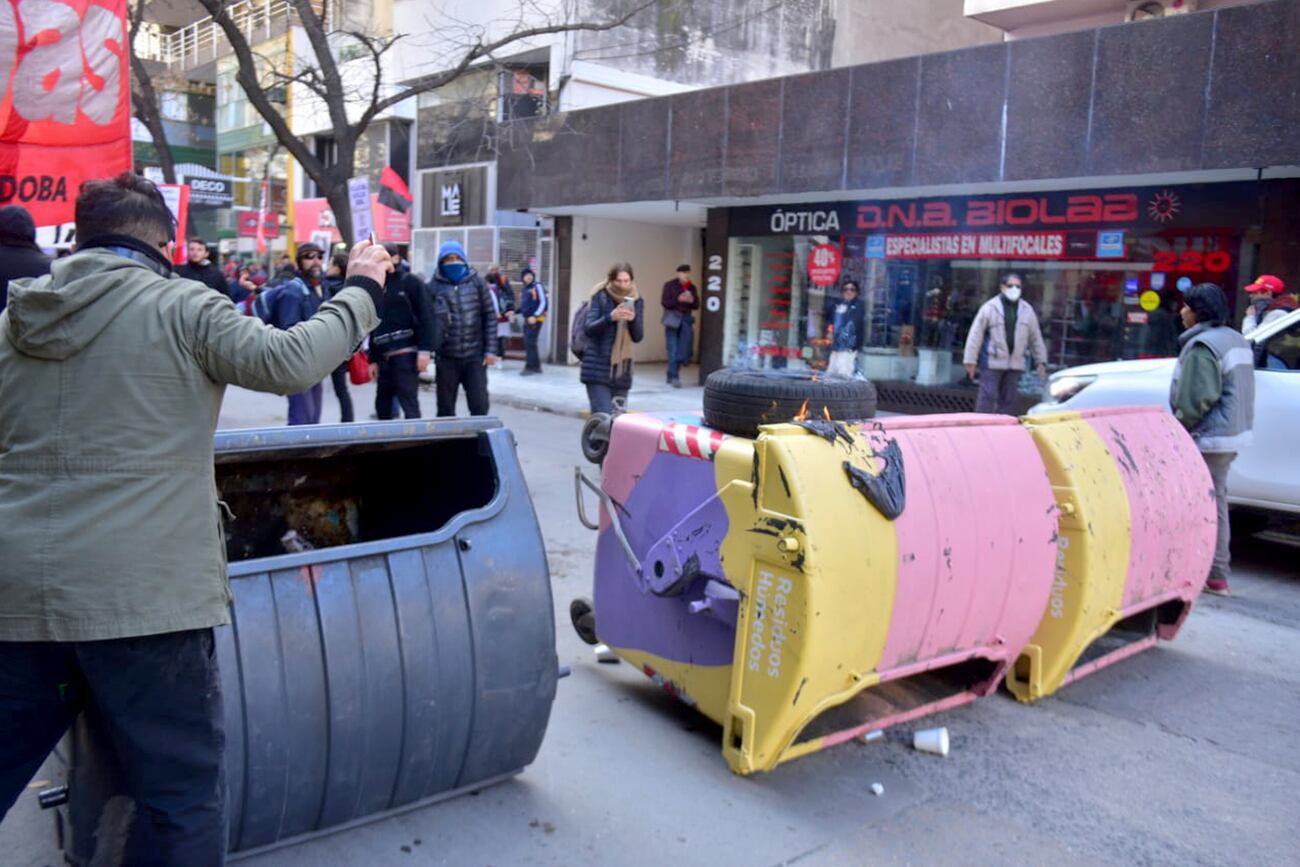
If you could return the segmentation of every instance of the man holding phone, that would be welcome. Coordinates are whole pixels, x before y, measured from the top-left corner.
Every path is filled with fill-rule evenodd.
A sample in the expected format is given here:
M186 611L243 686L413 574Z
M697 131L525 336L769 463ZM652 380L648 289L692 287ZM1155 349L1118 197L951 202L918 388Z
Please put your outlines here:
M111 743L141 817L153 824L160 863L198 867L223 864L226 846L221 679L214 651L213 627L230 622L230 593L214 470L213 435L227 384L282 394L299 394L329 376L375 324L389 262L383 250L363 242L352 249L345 288L302 323L283 331L239 312L229 297L171 272L174 222L164 198L151 182L130 173L84 183L75 204L78 252L56 262L49 276L13 282L8 310L0 317L0 748L0 816L7 812L77 715L92 703L112 734Z

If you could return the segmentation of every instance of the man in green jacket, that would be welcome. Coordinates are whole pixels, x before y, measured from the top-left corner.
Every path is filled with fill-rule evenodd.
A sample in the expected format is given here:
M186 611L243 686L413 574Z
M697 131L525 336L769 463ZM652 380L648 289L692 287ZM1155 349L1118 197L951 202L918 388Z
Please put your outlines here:
M352 251L347 286L310 319L284 332L240 313L228 297L170 273L173 219L156 186L129 173L83 185L75 207L79 252L54 263L50 276L13 281L8 309L0 317L0 732L0 817L9 808L80 710L93 703L104 723L132 796L157 833L159 864L222 864L225 848L221 694L211 628L228 623L230 595L213 462L213 436L227 383L287 395L301 392L329 375L378 322L375 310L390 263L383 249L363 242Z
M1175 415L1193 437L1211 474L1217 508L1218 530L1214 560L1204 589L1212 593L1229 596L1230 558L1230 527L1226 495L1229 469L1238 452L1252 440L1254 403L1254 359L1250 343L1238 332L1226 324L1230 318L1224 293L1216 284L1197 284L1186 291L1181 316L1187 330L1179 338L1181 349L1171 385L1170 402Z

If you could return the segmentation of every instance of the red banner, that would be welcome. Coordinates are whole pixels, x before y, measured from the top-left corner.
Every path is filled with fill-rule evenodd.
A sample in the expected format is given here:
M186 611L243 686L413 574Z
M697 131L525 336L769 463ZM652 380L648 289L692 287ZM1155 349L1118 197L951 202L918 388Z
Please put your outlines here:
M259 211L248 209L235 211L238 237L249 238L256 238L258 234ZM262 216L265 237L274 237L280 235L280 215L275 212L268 212Z
M82 181L116 174L132 168L125 0L62 0L47 2L0 0L0 80L5 84L0 104L0 205L19 204L30 211L38 227L56 227L73 221L76 197Z
M327 200L323 198L295 199L294 206L294 234L296 243L305 243L311 241L315 233L330 232L333 244L342 241L342 236L337 227L337 222ZM372 194L371 198L376 240L381 243L409 243L411 235L410 214L384 205L380 194Z

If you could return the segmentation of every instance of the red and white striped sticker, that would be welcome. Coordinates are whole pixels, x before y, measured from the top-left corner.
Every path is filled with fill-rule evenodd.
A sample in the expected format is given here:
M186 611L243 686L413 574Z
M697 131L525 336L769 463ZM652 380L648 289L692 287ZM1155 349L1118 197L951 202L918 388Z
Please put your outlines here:
M722 432L685 424L673 423L663 427L659 437L658 450L689 458L712 461L717 451L727 437Z

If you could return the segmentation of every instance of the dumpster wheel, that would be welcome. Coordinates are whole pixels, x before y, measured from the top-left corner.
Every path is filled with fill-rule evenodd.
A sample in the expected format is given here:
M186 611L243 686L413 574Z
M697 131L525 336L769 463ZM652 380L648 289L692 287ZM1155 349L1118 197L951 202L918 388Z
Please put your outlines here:
M723 369L710 374L705 385L703 405L704 422L707 426L731 435L752 438L757 436L759 426L789 421L802 413L811 418L827 418L837 421L856 421L873 417L878 406L875 385L864 379L849 379L829 376L806 370L781 370Z
M595 628L595 615L591 601L581 596L572 600L570 604L570 617L575 631L580 639L589 645L595 645L599 643Z
M585 459L594 464L602 464L609 447L613 416L605 413L594 413L585 421L581 434L581 446Z

